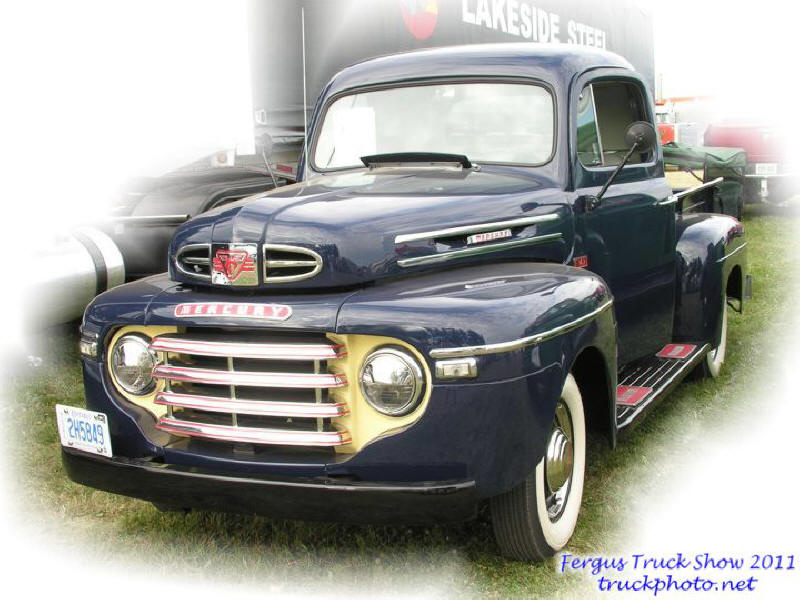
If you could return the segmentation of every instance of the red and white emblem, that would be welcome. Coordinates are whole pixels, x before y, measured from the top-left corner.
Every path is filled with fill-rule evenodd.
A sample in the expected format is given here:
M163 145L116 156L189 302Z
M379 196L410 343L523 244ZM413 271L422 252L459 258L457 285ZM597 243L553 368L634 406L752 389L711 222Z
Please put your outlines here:
M286 321L292 314L292 306L277 304L241 303L221 302L206 302L204 303L184 303L175 305L174 316L190 318L205 317L223 317L246 318L280 321Z
M695 350L696 346L692 344L669 344L657 353L656 356L661 358L684 359L686 358Z
M654 389L650 387L632 386L619 385L621 386L617 386L617 394L616 403L620 405L629 406L636 406L642 402Z
M215 244L212 249L213 254L211 275L213 284L240 286L255 286L258 282L256 267L256 259L257 247L253 244Z
M573 266L580 268L587 268L589 263L588 256L586 255L581 255L579 256L575 256L573 260Z
M502 230L494 231L474 234L467 237L467 245L477 244L507 238L512 236L511 229L504 229Z

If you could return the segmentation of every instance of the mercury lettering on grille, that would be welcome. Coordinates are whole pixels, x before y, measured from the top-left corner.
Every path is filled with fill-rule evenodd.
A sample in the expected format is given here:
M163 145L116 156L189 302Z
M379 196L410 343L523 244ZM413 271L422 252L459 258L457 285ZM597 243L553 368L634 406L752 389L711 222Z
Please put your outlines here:
M174 317L231 317L261 319L279 321L286 321L292 314L292 306L276 304L239 303L212 302L208 303L183 303L175 306Z

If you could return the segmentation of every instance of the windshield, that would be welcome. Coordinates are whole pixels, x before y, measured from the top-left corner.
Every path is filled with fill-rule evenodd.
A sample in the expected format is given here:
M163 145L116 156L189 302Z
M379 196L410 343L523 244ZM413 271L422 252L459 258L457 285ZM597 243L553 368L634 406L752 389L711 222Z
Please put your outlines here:
M313 156L315 168L323 170L362 166L361 157L376 154L414 152L431 152L466 155L471 161L539 165L549 161L553 152L555 123L553 101L550 93L540 85L512 83L454 83L391 88L348 95L335 100L326 111Z

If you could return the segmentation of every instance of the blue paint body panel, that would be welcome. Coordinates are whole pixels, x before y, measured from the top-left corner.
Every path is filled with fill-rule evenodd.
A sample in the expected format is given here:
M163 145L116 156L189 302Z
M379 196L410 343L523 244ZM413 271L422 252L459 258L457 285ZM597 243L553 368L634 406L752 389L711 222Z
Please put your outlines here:
M545 343L504 354L479 357L479 377L467 383L435 382L429 406L418 422L400 434L377 440L347 460L335 454L311 461L277 455L269 459L247 460L210 447L201 452L182 443L163 446L169 437L155 430L153 416L120 397L98 362L85 361L84 372L88 408L108 414L116 453L132 457L157 456L169 464L280 476L316 477L349 475L368 480L401 481L472 479L481 498L499 493L529 473L542 454L554 407L570 365L581 350L589 346L601 349L610 371L615 372L615 323L610 309L584 327ZM212 325L389 336L405 341L420 350L435 370L429 351L434 348L501 342L544 332L596 310L611 299L604 282L591 272L564 266L511 262L471 267L399 280L353 292L307 295L252 295L247 302L279 302L292 305L294 314L284 323L215 319ZM200 293L171 282L163 275L119 287L100 296L85 313L84 329L97 331L103 341L120 324L208 326L208 319L174 318L174 307L184 301L240 301L240 296L215 290ZM554 306L553 297L562 299ZM101 354L107 350L101 341Z

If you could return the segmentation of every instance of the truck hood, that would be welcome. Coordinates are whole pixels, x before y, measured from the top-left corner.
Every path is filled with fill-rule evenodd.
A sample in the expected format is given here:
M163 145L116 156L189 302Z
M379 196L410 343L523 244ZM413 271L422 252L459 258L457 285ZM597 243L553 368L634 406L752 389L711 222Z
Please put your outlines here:
M380 279L479 261L517 259L564 262L572 249L574 233L566 197L555 182L524 169L479 170L464 170L391 168L353 171L320 177L249 198L199 216L178 228L170 247L170 274L173 279L183 283L251 289L346 287Z

